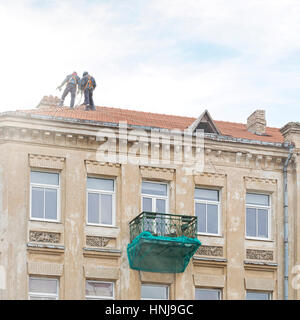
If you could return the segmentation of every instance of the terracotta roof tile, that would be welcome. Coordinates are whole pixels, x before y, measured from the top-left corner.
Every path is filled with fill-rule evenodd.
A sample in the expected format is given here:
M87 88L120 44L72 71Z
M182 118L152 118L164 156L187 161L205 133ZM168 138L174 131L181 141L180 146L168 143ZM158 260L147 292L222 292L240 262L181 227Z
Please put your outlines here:
M55 108L53 107L44 109L20 110L20 112L25 112L31 114L44 115L56 117L80 119L85 120L89 120L101 122L119 123L121 121L125 121L131 125L138 125L142 126L163 128L170 129L185 129L194 122L196 118L172 115L160 114L123 109L98 106L96 107L96 111L85 111L83 105L73 110L66 107L60 108ZM278 128L266 127L266 135L257 135L247 131L246 124L220 121L213 121L223 135L227 136L252 140L256 140L266 142L278 142L280 143L284 141L283 137Z

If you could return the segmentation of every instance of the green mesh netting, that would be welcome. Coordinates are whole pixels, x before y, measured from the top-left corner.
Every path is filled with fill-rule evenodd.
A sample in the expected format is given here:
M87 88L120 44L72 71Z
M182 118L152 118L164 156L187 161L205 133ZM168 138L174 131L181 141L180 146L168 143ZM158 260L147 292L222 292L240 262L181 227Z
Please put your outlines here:
M191 258L195 253L201 244L199 240L195 238L188 238L184 236L171 238L173 237L154 236L148 231L144 231L136 237L127 247L127 252L130 266L132 269L151 272L168 273L179 273L184 272Z

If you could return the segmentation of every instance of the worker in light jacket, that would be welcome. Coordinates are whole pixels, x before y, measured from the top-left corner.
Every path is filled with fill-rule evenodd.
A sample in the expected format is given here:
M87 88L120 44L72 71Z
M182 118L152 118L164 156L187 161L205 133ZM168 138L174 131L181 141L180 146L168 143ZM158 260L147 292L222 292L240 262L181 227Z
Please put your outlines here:
M85 71L81 80L80 87L84 94L84 101L83 105L85 105L85 110L96 110L94 105L93 96L93 91L95 90L96 86L96 82L94 78Z
M71 95L70 108L73 109L74 107L75 99L77 88L78 87L80 86L80 78L75 71L72 74L68 75L67 76L60 86L57 87L57 89L61 90L65 83L66 85L66 87L62 95L59 105L61 107L63 106L64 100L68 94L69 92Z

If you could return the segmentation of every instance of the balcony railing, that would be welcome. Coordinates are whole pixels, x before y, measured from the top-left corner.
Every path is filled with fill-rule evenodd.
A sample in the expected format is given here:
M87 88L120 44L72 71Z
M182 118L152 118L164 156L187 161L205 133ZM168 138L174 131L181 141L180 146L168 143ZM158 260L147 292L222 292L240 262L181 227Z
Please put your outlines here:
M161 213L147 212L144 211L135 218L129 223L130 231L130 243L140 234L144 231L149 231L153 236L172 237L179 237L184 236L190 238L197 238L197 217L193 216L178 215Z

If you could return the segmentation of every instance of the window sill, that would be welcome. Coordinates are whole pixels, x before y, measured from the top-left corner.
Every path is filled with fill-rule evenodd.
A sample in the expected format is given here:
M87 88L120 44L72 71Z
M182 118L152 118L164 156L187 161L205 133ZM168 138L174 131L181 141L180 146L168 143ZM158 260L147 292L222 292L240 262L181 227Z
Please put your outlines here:
M205 236L210 237L223 238L223 235L219 234L215 234L205 233L197 233L197 236Z
M266 242L274 242L274 240L272 239L262 238L246 237L245 236L245 240L253 241Z
M115 225L95 224L86 224L86 227L102 227L100 228L104 227L107 228L118 229L119 227Z
M46 223L49 223L62 224L62 221L58 220L54 220L38 219L30 218L29 221L32 222L37 222L42 223L40 222L44 223L42 222Z

